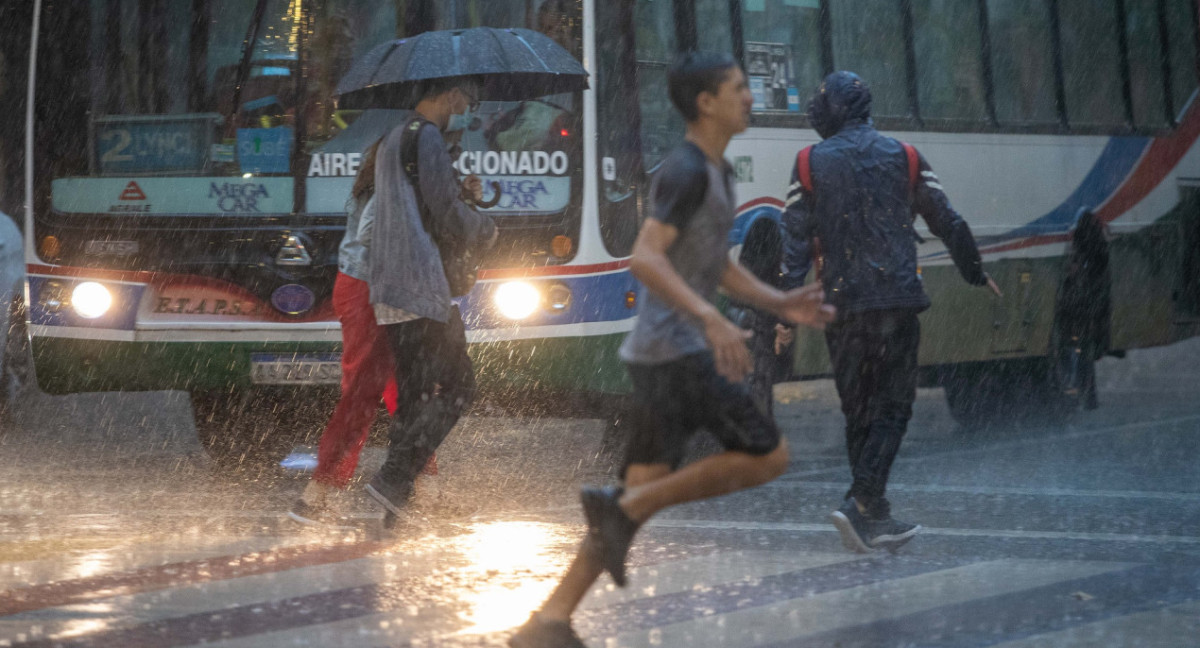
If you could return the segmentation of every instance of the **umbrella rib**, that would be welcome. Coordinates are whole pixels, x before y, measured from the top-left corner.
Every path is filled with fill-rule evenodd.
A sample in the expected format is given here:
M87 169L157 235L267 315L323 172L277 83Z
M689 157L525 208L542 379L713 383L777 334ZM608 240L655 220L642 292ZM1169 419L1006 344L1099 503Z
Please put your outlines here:
M528 43L523 36L513 31L513 34L517 39L533 56L542 66L544 71L553 73L542 58Z
M375 85L376 75L383 69L388 58L398 49L399 45L397 42L393 41L390 46L386 54L380 59L380 63L372 73L367 83L363 87L369 87Z

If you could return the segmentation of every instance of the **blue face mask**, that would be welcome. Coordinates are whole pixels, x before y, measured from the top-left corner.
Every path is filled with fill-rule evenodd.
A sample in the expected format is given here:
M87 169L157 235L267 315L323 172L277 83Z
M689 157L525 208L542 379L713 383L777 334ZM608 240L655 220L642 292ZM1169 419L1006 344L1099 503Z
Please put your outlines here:
M473 118L470 112L460 114L451 114L444 132L450 133L468 130Z

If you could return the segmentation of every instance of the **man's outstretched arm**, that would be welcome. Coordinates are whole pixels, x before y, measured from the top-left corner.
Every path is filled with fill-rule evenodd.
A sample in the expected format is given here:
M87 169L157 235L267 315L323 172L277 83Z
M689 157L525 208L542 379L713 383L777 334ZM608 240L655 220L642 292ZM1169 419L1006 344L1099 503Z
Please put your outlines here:
M824 294L820 284L814 284L787 291L781 291L763 282L748 270L736 262L729 260L721 280L721 287L732 297L756 308L774 313L793 324L801 324L819 329L832 320L835 312L832 306L824 303Z
M920 175L914 191L913 209L921 215L929 226L931 232L945 243L956 266L965 280L972 285L986 286L997 295L1002 294L997 285L983 269L980 255L975 240L967 223L951 206L942 186L926 160L920 155L919 160Z

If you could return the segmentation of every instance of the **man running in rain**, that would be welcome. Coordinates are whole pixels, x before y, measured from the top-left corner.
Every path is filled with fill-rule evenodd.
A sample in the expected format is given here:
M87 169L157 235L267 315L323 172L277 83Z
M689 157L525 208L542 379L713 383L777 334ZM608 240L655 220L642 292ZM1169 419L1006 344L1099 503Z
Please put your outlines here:
M917 315L930 306L917 266L914 212L922 215L932 233L945 243L957 268L968 283L1001 292L982 268L980 256L967 223L952 209L931 167L914 149L875 131L870 116L871 93L855 73L842 71L829 75L813 96L808 109L810 123L824 141L798 154L782 218L785 231L784 288L802 285L810 266L814 246L823 261L820 279L839 316L826 330L826 339L846 424L846 439L853 482L843 504L831 517L848 549L865 553L877 548L895 549L911 539L921 527L892 518L886 489L889 472L906 431L916 393L920 328ZM790 330L781 330L781 343L790 342Z
M408 121L388 134L377 151L375 178L376 215L369 265L370 299L378 325L384 326L393 357L399 398L397 412L389 427L389 450L384 464L365 490L386 509L387 527L400 514L413 494L414 480L473 399L476 385L459 308L451 302L451 288L442 259L456 249L480 254L495 241L497 230L491 218L466 204L480 200L483 184L473 175L460 185L442 133L463 126L464 116L478 107L478 87L464 78L431 81Z
M607 571L618 586L626 586L625 558L637 529L659 510L686 502L719 496L765 483L785 472L788 462L788 449L772 419L756 406L744 379L752 366L746 344L749 333L735 326L711 303L719 286L736 299L794 322L821 328L834 315L818 286L810 286L785 293L766 285L728 257L726 240L735 216L732 167L722 156L731 137L747 128L752 100L743 70L727 55L689 53L668 70L668 95L687 122L686 140L666 158L651 187L652 208L635 242L630 270L645 287L637 323L620 350L633 382L635 402L631 414L632 434L623 470L624 487L585 487L580 493L589 529L577 556L551 597L509 641L516 648L583 646L569 624L573 611L602 572ZM706 428L719 439L726 450L680 468L687 439L699 428Z

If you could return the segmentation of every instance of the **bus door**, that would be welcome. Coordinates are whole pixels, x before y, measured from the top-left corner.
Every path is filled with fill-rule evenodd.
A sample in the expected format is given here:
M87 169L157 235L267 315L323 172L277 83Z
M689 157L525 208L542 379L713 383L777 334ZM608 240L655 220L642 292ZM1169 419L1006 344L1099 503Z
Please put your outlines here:
M1200 319L1200 184L1181 185L1181 201L1179 209L1179 221L1182 262L1176 305L1176 321L1194 322Z
M1006 354L1027 351L1034 324L1033 291L1033 268L1027 260L1011 260L1003 262L995 274L995 279L998 284L1005 287L1003 298L993 299L992 314L993 331L991 348L992 354Z

